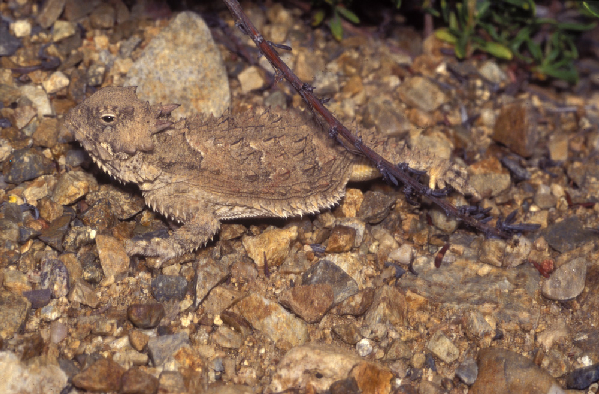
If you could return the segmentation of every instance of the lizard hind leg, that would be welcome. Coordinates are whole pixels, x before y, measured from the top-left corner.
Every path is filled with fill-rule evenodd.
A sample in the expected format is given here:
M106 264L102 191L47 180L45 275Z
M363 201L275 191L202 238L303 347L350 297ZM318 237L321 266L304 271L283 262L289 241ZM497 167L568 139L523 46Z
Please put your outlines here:
M206 244L220 228L220 221L215 217L205 212L198 212L186 221L183 226L174 231L168 238L139 236L125 242L125 248L128 255L133 255L154 256L159 257L164 261L177 257L185 253L190 252Z

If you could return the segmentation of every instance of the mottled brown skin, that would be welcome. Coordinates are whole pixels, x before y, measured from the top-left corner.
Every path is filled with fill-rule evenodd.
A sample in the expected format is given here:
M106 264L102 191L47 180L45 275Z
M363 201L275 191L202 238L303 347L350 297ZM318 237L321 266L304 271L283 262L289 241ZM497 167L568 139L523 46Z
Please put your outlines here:
M221 220L248 217L286 217L313 213L336 204L343 197L347 181L372 178L375 172L363 170L360 160L327 136L318 123L308 114L293 110L261 109L236 116L226 114L219 118L201 115L173 122L168 117L177 105L151 105L137 98L134 87L109 87L99 91L69 112L65 122L76 138L103 170L121 181L136 183L140 188L147 204L167 217L185 223L168 238L155 238L150 241L128 241L125 248L130 255L138 254L168 259L203 246L219 229ZM443 188L447 183L463 193L477 194L467 183L467 174L460 168L427 152L410 150L398 139L382 139L368 130L362 137L367 144L392 162L405 162L412 168L428 171L432 184Z

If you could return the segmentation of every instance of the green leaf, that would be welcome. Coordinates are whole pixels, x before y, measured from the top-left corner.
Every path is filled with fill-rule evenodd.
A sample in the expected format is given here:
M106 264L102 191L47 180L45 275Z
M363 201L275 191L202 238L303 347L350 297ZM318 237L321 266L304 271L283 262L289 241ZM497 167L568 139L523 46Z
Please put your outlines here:
M346 8L341 6L338 6L334 9L338 12L346 19L355 24L359 24L360 22L359 17L352 12L350 11Z
M398 10L401 6L402 0L396 0L396 5L395 5Z
M466 57L467 53L467 48L469 40L469 35L465 34L464 34L460 36L459 36L455 45L455 51L456 55L459 59L463 59Z
M511 50L505 46L499 43L495 42L486 42L483 44L479 44L479 48L484 51L489 53L494 56L498 58L509 60L513 59L513 55Z
M436 30L435 29L434 35L439 39L449 43L454 44L457 42L457 38L452 34L445 28L440 28Z
M576 70L573 66L566 68L556 68L548 66L533 68L533 71L559 79L564 80L575 85L578 81L578 74Z
M599 17L599 2L597 1L583 1L583 6L588 12L596 17Z
M541 63L542 59L542 52L539 44L536 43L530 39L526 40L526 41L528 49L530 52L536 63Z
M575 23L558 23L557 26L558 28L563 30L580 31L585 31L592 30L596 25L596 23L585 24Z
M314 27L316 27L320 25L323 21L326 15L324 10L321 9L317 11L313 16L311 24Z
M333 36L337 41L341 41L343 38L343 29L339 16L335 11L333 17L329 22L329 26L333 35Z

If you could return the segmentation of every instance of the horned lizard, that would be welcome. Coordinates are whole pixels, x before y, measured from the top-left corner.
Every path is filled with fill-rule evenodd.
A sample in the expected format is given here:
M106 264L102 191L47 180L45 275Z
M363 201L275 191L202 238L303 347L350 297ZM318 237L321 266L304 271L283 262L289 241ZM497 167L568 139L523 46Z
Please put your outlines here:
M124 182L135 182L142 191L146 204L166 217L185 223L167 238L154 238L149 241L132 239L125 244L128 255L159 256L166 260L202 246L218 232L221 220L250 217L286 217L314 213L338 203L343 196L348 181L372 178L377 174L373 166L365 169L363 161L331 139L310 114L294 110L260 109L234 116L229 113L219 117L199 115L174 122L169 115L178 105L152 105L137 98L134 87L107 87L97 92L69 112L66 117L66 125L99 166L110 175ZM401 139L378 136L372 129L362 132L362 141L393 163L405 163L413 169L427 171L432 186L441 187L449 185L463 193L478 195L468 184L466 171L449 161L439 159L429 152L408 148Z

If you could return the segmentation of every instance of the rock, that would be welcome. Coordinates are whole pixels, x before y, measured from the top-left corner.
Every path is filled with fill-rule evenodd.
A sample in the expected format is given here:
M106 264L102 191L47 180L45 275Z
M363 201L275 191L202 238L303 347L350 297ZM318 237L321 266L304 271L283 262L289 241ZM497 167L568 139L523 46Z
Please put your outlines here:
M35 362L21 362L16 354L8 351L2 351L0 354L0 391L4 394L33 394L60 393L67 386L68 378L58 365L49 363L46 358L39 357Z
M106 278L114 280L119 278L128 272L130 260L121 241L111 236L103 235L98 235L96 238L96 244L100 262L103 271Z
M2 272L4 273L3 284L4 287L11 292L17 294L21 294L25 291L28 291L32 289L32 287L27 278L25 274L17 270L12 270L6 269Z
M484 317L484 316L480 311L476 310L470 310L465 314L464 319L464 323L466 334L470 339L477 340L481 340L486 338L490 340L495 334L495 328L490 325Z
M151 285L152 294L158 302L163 302L173 300L182 300L186 296L188 283L184 277L176 276L159 275L154 279L152 280Z
M577 216L571 216L557 223L550 225L539 234L545 238L545 239L550 246L562 253L572 250L596 239L596 234L592 231L585 228L580 220Z
M367 191L364 195L363 201L357 214L357 216L361 218L369 224L378 224L388 216L397 199L395 197L376 191Z
M391 345L384 356L384 360L388 361L399 360L407 360L411 359L413 355L410 347L407 343L400 340L395 340Z
M404 297L398 290L393 287L388 286L384 286L376 290L373 303L365 316L365 320L371 328L372 326L379 324L389 325L401 327L405 323L407 305Z
M375 288L369 288L360 291L357 293L348 297L333 308L330 312L339 315L347 315L360 316L366 312L371 305L374 299L375 292Z
M220 326L213 335L212 338L219 346L230 349L239 349L243 344L243 336L239 332L235 331L228 327Z
M73 377L72 382L75 387L85 390L92 391L118 391L121 386L121 378L125 371L121 366L112 360L102 358L84 370Z
M88 284L82 281L77 281L74 286L69 297L70 302L77 302L95 309L98 305L100 301L96 293L96 290Z
M366 338L362 339L356 343L356 350L359 356L362 357L366 357L372 353L373 349L373 343L370 339Z
M316 284L310 285L296 286L286 290L280 296L279 301L282 305L292 310L297 315L309 323L315 323L320 321L333 304L334 298L333 290L330 284Z
M100 29L109 29L113 27L115 23L115 9L109 4L100 4L91 14L89 18L92 25L92 27Z
M45 229L44 229L39 237L40 240L51 246L59 251L63 251L63 240L68 229L70 223L72 219L71 215L67 214L62 216L50 223L50 225Z
M69 78L63 73L60 71L56 71L50 75L50 77L45 80L42 85L47 93L50 94L56 93L62 89L67 87L70 82Z
M36 150L34 149L15 150L9 159L10 167L5 179L9 183L19 184L23 182L37 178L43 175L51 174L55 167L54 163Z
M103 199L98 201L85 211L81 217L83 224L96 230L99 232L114 228L118 222L112 208L116 202L107 199Z
M399 248L392 251L388 256L390 260L398 262L399 264L408 265L412 262L414 254L414 249L412 245L408 244L402 244Z
M343 214L344 218L355 218L364 198L362 191L358 189L348 188L344 197L340 203L340 207L339 208Z
M478 367L479 371L477 380L468 392L474 394L500 394L509 393L546 394L565 394L553 377L533 363L534 362L512 351L499 348L488 348L480 350L478 357Z
M566 386L570 389L585 390L593 383L599 381L599 364L595 364L590 366L579 368L569 373L566 377Z
M195 303L196 307L200 305L213 288L224 281L229 276L230 272L229 267L222 261L217 261L211 258L199 260L198 264L195 288Z
M579 257L559 267L551 274L550 278L544 281L541 288L543 296L552 300L563 301L569 300L578 296L583 290L585 286L586 273L587 269L587 262L585 257Z
M52 148L57 144L57 140L59 131L58 124L58 120L55 118L43 118L39 125L35 131L32 136L33 138L34 144L44 147Z
M556 161L560 161L564 162L568 160L569 144L570 137L565 133L558 134L554 134L548 143L549 156L551 160Z
M444 103L448 101L448 98L444 92L435 83L424 77L413 77L407 79L398 87L397 92L401 100L407 105L411 107L414 107L426 112L432 112Z
M132 304L127 309L127 317L136 327L144 329L153 328L157 326L165 315L165 309L163 305L158 303L150 303L146 304Z
M154 366L157 367L163 366L168 359L179 350L183 348L189 348L190 344L189 335L185 332L181 332L171 335L166 335L155 337L151 337L148 342L147 346L149 354L152 359Z
M337 304L350 296L357 293L358 289L358 285L355 280L350 277L346 272L336 265L327 260L322 260L312 266L302 276L302 284L307 285L326 284L330 285L333 290L334 298L334 303Z
M502 70L496 62L492 60L488 60L480 67L478 71L482 77L491 82L498 85L503 82L508 80L506 73Z
M511 187L511 179L508 171L502 168L500 162L494 157L472 164L469 168L471 186L477 190L482 195L493 197L498 195Z
M507 245L505 240L499 239L488 238L483 241L481 249L480 261L484 263L492 265L498 267L502 267L505 255L505 250Z
M355 324L351 323L335 325L332 330L335 334L339 336L341 340L350 345L355 345L362 339L362 335L360 334L358 329Z
M70 289L69 284L70 282L69 277L69 273L63 262L57 259L44 259L42 262L42 267L40 275L40 285L41 289L51 289L52 297L57 299L68 295Z
M21 45L21 41L10 33L8 23L0 23L0 56L12 56L17 50Z
M333 228L329 237L327 246L326 251L328 253L337 253L346 252L352 249L354 245L355 240L356 236L356 232L354 228L345 226L340 226L338 225Z
M140 368L135 367L128 370L122 375L121 382L121 389L120 393L125 394L150 394L158 392L159 383L159 379L141 370Z
M431 338L427 344L427 348L435 355L443 361L448 364L453 362L458 359L460 354L459 350L441 331L437 331Z
M65 6L66 0L48 0L44 5L41 11L37 17L37 22L45 29L51 26L58 18L62 13Z
M20 87L20 91L21 95L25 96L29 101L31 101L37 110L38 118L42 119L45 116L51 116L55 115L54 110L51 104L47 94L41 86L36 87L32 85L25 85Z
M242 241L243 245L249 256L253 260L257 266L262 267L265 263L265 258L269 267L272 267L281 265L289 253L290 245L298 238L298 227L292 226L284 229L273 229L265 231L261 234L256 236L243 236Z
M278 304L268 300L257 294L253 293L236 304L236 310L251 324L253 328L260 331L271 339L279 349L289 349L307 342L309 338L308 328L305 323L288 312Z
M21 294L31 303L31 309L37 309L41 308L45 306L50 302L52 293L50 289L37 289L35 290L25 291Z
M89 204L91 206L102 200L111 201L111 209L119 220L124 220L129 219L141 211L145 205L143 198L135 194L129 193L108 184L100 185L99 190L91 192L86 196L86 200Z
M55 43L63 39L73 36L76 32L76 24L74 22L58 20L54 22L52 32L52 38Z
M7 292L0 292L0 338L4 340L12 337L24 325L31 307L31 303L25 297Z
M355 379L361 393L377 393L386 394L391 392L391 379L393 378L393 374L388 370L376 364L367 362L362 362L352 369L350 376L351 376Z
M131 344L131 345L135 350L140 351L144 350L146 346L148 343L150 337L139 330L133 330L129 331L129 340Z
M364 117L365 125L368 127L376 127L378 132L390 135L395 135L407 133L413 126L402 112L397 110L397 105L389 98L384 96L374 95L368 99L369 100L365 109ZM335 93L339 90L336 90L331 93ZM321 87L317 83L316 87Z
M526 102L515 102L504 106L497 117L492 137L495 141L506 145L509 149L523 157L530 157L533 153L537 145L538 133L535 118L534 110L530 104Z
M98 186L96 179L92 175L82 171L71 171L61 174L52 195L54 201L62 205L70 205L91 191L97 190Z
M141 99L149 100L151 104L166 103L177 103L182 105L175 113L185 118L197 113L213 114L218 117L230 106L230 97L227 73L218 49L213 40L210 31L200 16L192 12L181 12L147 45L142 55L133 65L127 74L124 86L138 86L137 93Z
M456 370L456 376L466 384L470 386L475 382L478 375L478 367L475 360L473 358L469 357L460 364Z
M254 90L262 88L264 86L265 82L260 70L257 66L250 66L243 70L238 76L239 81L241 85L241 89L242 93L248 93Z
M542 209L549 209L555 207L557 202L557 198L552 194L548 185L539 185L534 197L534 201L537 206Z

